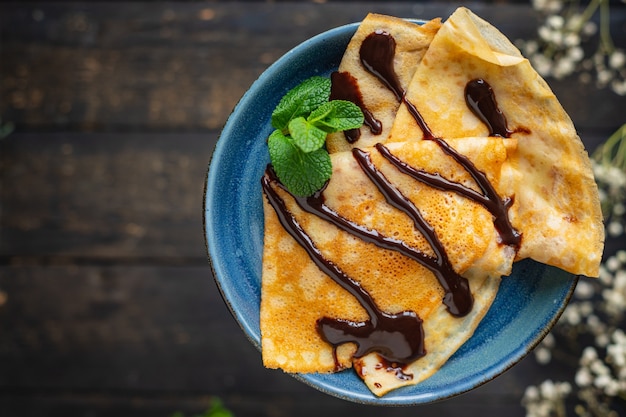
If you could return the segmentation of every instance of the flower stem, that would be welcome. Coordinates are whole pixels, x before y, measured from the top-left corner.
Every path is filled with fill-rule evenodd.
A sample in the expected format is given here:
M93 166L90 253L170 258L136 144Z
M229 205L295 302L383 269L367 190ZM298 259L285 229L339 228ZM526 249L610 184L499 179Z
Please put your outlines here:
M593 153L592 158L597 162L603 165L616 167L626 172L626 123L619 128Z
M580 21L580 26L577 31L580 31L584 25L586 23L592 18L599 6L603 4L608 4L608 0L592 0L587 6L581 15Z
M604 52L608 55L614 51L615 49L612 38L610 32L610 5L608 0L600 0L600 40L601 46Z

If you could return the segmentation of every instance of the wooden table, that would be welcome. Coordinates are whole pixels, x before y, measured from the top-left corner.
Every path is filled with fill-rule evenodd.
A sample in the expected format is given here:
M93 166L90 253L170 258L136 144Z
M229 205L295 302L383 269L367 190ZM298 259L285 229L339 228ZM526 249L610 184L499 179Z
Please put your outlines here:
M0 113L3 124L14 123L14 132L0 140L0 417L34 416L168 416L179 410L189 415L206 409L216 395L238 416L386 415L391 416L490 415L523 416L520 400L526 385L566 374L567 370L539 366L530 357L496 380L457 398L427 406L389 409L362 406L327 396L283 373L264 369L258 352L249 343L220 298L206 256L202 224L202 200L205 172L219 132L235 103L251 83L270 64L296 44L324 30L361 19L369 11L422 19L449 15L455 6L449 3L317 2L237 3L220 2L128 3L0 3ZM567 81L552 83L590 150L623 122L624 97ZM528 4L476 5L470 6L514 39L532 36L538 20ZM616 37L624 44L624 8L614 15Z

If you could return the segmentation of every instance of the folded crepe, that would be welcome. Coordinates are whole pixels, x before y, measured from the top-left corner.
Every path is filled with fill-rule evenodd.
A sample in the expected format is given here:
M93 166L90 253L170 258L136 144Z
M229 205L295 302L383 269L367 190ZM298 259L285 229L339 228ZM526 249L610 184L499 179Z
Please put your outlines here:
M363 66L360 59L360 48L363 41L370 33L377 31L384 31L392 35L396 41L395 60L396 73L402 85L408 86L416 68L441 24L441 19L437 18L420 25L395 17L370 12L360 24L348 45L339 66L338 71L333 77L348 77L358 83L359 99L347 97L345 91L339 91L335 88L332 98L337 99L346 99L357 102L361 100L363 110L371 116L373 120L368 120L368 114L366 114L366 125L355 131L347 133L341 132L330 134L326 143L329 153L348 150L355 146L364 147L373 145L388 135L398 108L400 104L393 93L380 83L378 79L366 70ZM354 144L346 140L346 134L354 137ZM369 127L367 123L374 123L376 127ZM335 82L335 86L340 84Z
M505 195L514 195L515 203L510 211L511 223L524 232L518 259L528 258L561 268L571 273L597 277L603 249L604 231L598 193L589 158L571 120L549 87L517 49L501 32L466 8L458 8L443 24L420 63L407 90L406 99L415 105L435 137L456 138L498 134L517 139L517 146L511 149L505 169L511 169L520 178L503 191ZM498 126L490 126L472 111L466 100L466 86L471 80L483 80L491 86L497 106L506 120L506 125L499 128L504 132L493 132ZM406 104L402 103L387 141L398 142L418 140L423 137L423 131L416 123Z
M353 75L362 97L384 97L381 109L370 101L363 106L390 128L374 135L364 126L360 138L352 144L339 134L327 139L334 172L326 187L310 199L293 198L269 171L264 178L265 243L263 257L261 312L262 353L265 366L296 373L333 372L352 366L374 394L381 395L399 387L419 383L437 371L472 334L494 300L501 277L509 274L514 260L529 257L580 275L597 276L604 240L598 195L588 158L570 120L553 93L504 35L465 8L459 9L436 30L411 70L396 59L404 41L396 39L395 25L378 30L375 24L358 29L339 70ZM381 313L411 318L419 342L405 358L388 352L389 345L370 350L353 333L374 330ZM391 64L397 77L392 83L368 69L359 55L362 44L374 33L395 38L396 51ZM468 284L473 305L462 314L453 314L451 292L428 260L447 259L451 270ZM414 207L421 219L398 206L397 199Z
M377 148L364 148L364 152L375 167L405 197L416 204L425 221L432 226L456 272L468 279L473 299L472 311L462 317L454 317L442 303L445 292L431 270L404 253L368 242L301 208L296 200L275 181L268 181L289 212L327 260L331 261L369 292L378 307L388 313L414 311L424 323L424 347L428 353L402 372L405 377L397 378L397 370L387 371L393 364L380 368L380 363L387 363L376 353L368 353L355 362L360 376L375 394L380 395L400 386L417 383L434 373L470 336L496 296L500 276L509 274L515 253L509 246L498 244L498 234L493 225L492 216L483 206L452 191L442 192L402 172L385 158ZM318 319L327 317L362 323L369 320L366 308L351 294L316 266L306 251L281 223L275 207L265 200L265 248L263 256L261 323L263 359L265 367L282 369L288 372L331 372L350 367L357 348L354 343L340 344L336 351L317 331ZM382 236L390 237L433 258L438 256L423 234L417 231L412 218L388 202L380 190L360 167L353 152L348 151L332 154L333 174L323 193L325 205L340 216ZM462 168L434 142L390 143L386 151L417 170L444 173L447 178L477 192L479 188L467 171ZM450 142L488 176L492 183L499 184L502 164L507 156L503 138L476 138Z

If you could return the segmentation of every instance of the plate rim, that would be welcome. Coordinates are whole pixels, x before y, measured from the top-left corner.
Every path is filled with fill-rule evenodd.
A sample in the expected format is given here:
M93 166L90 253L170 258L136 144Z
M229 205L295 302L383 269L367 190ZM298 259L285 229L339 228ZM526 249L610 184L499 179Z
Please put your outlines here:
M256 92L277 70L288 64L293 55L310 45L318 42L322 39L339 35L346 31L351 31L350 38L361 22L355 22L339 26L320 33L300 43L289 50L261 73L237 102L225 123L214 146L205 177L203 195L203 224L205 248L213 277L221 297L236 322L243 331L246 337L259 352L261 351L260 330L252 327L242 310L236 309L231 301L231 289L223 283L222 271L214 258L217 254L208 236L216 236L216 232L209 218L212 205L209 201L211 187L220 177L211 169L218 165L226 146L226 138L230 137L234 128L233 123L239 110L244 107L253 99ZM486 377L476 374L472 380L464 384L460 390L447 391L439 395L432 395L427 398L423 395L419 398L410 395L402 396L397 395L377 397L373 395L365 397L353 392L346 394L315 381L311 380L311 376L324 374L287 374L317 390L334 397L361 404L383 406L408 406L436 402L451 398L475 389L501 375L518 363L534 349L551 330L563 313L574 292L579 276L570 274L571 278L570 286L550 321L536 333L530 342L514 350L503 360L496 364ZM426 22L421 19L406 19L419 24ZM259 340L254 336L259 333Z

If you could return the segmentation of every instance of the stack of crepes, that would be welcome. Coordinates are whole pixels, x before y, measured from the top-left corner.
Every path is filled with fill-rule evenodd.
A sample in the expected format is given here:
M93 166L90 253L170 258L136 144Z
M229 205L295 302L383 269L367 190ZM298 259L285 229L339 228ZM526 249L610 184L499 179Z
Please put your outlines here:
M365 125L348 141L345 133L331 134L326 143L332 159L333 174L322 194L324 205L341 217L380 235L393 238L435 260L443 256L407 213L391 203L360 166L353 150L357 147L385 179L418 209L426 225L431 227L455 272L467 279L473 300L472 309L462 315L453 315L443 301L447 293L431 269L395 249L386 248L349 233L321 217L304 211L287 191L273 183L276 194L319 252L369 293L380 310L391 314L412 311L422 320L425 354L406 363L391 363L379 352L360 353L358 343L328 343L317 330L320 318L331 318L353 323L366 323L373 318L361 301L323 272L299 242L283 227L275 209L265 200L265 242L263 260L261 318L263 364L292 373L333 372L352 366L374 394L380 396L401 386L419 383L436 372L472 334L496 297L501 277L510 274L514 262L528 257L575 274L597 277L605 238L598 194L587 155L571 121L546 83L502 33L467 9L459 7L443 24L439 18L420 25L393 17L369 14L359 27L348 46L338 72L350 75L358 89L360 104L378 122L378 130ZM520 241L506 242L492 209L461 193L424 183L403 172L381 153L384 149L411 169L458 184L480 196L488 194L476 171L492 185ZM371 63L389 61L389 50L375 51L364 59L363 44L374 33L394 40L393 60L386 73ZM483 82L480 91L492 94L468 98L468 85Z

